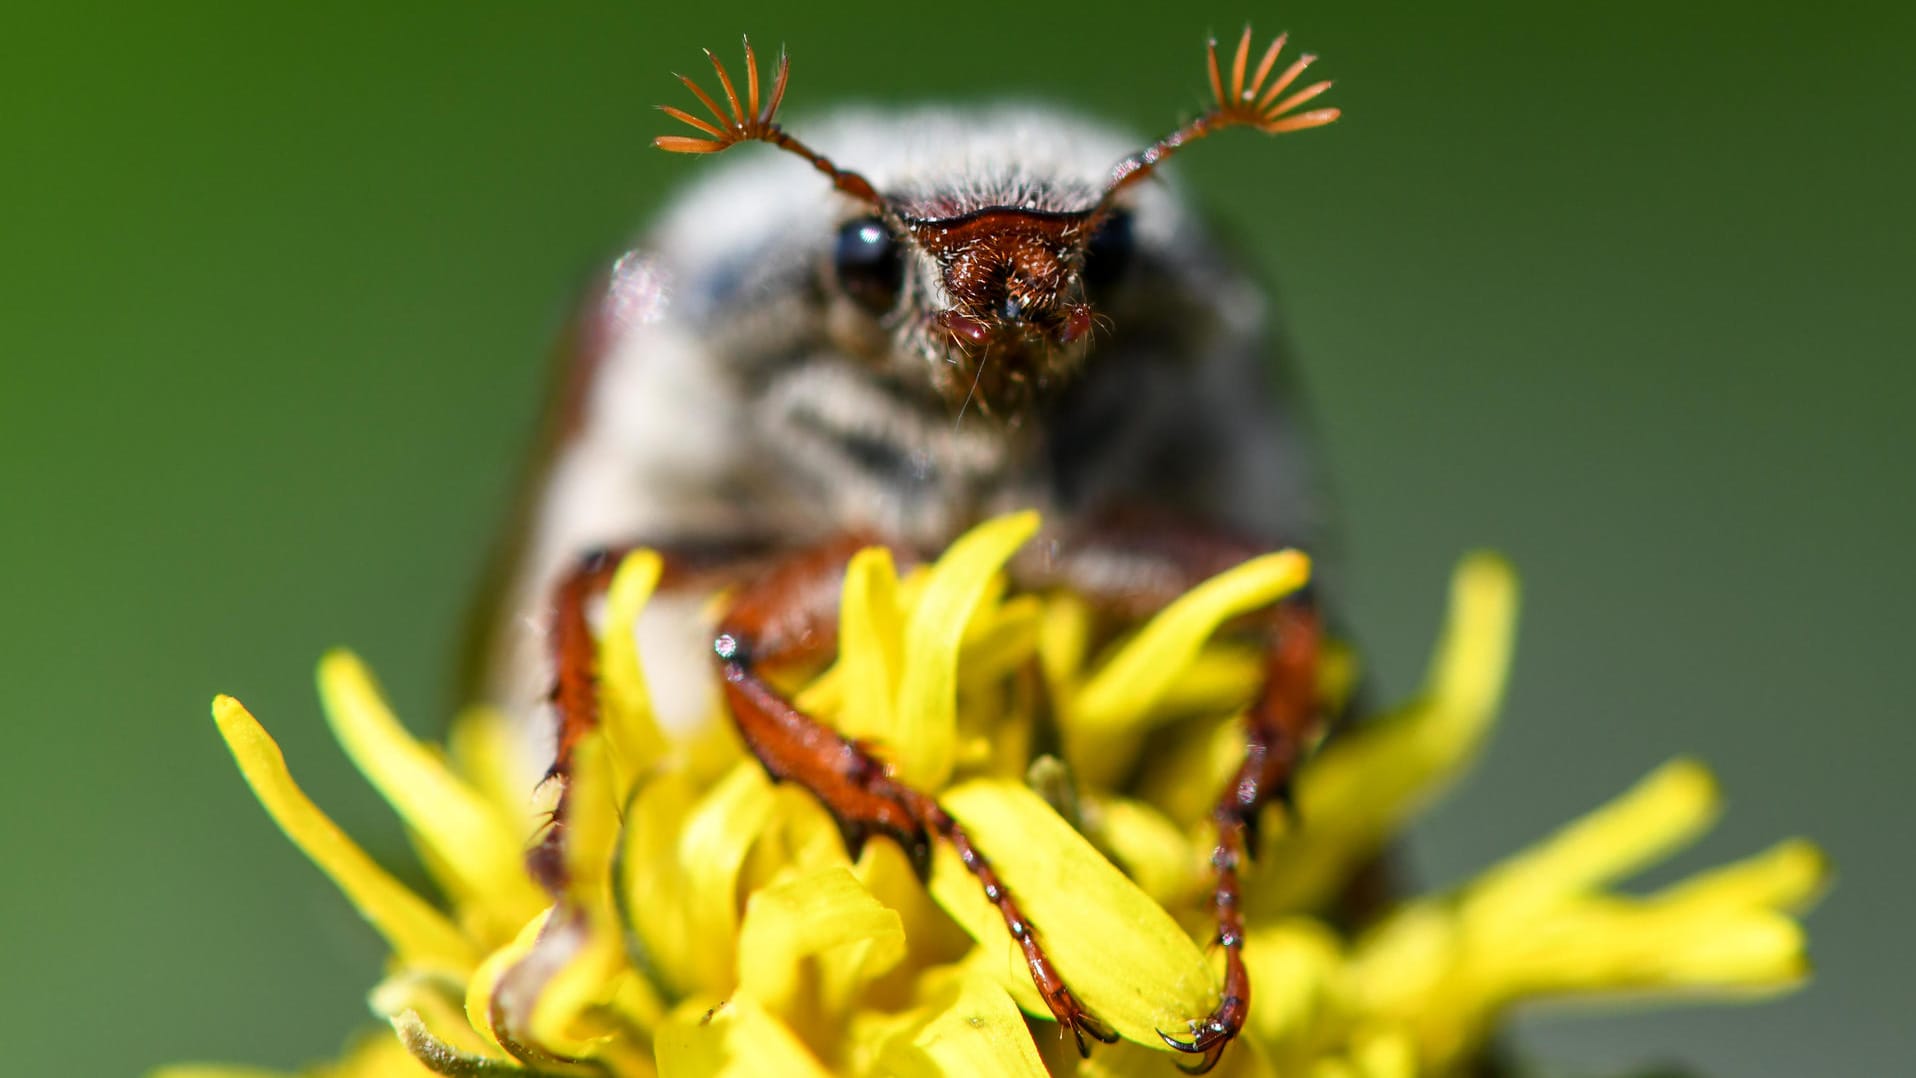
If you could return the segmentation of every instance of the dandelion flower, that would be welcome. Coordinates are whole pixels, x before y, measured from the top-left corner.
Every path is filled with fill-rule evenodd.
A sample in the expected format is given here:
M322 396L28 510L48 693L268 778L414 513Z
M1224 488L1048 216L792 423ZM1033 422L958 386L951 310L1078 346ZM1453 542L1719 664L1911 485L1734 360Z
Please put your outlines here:
M1163 1074L1181 1060L1160 1040L1216 1006L1221 966L1210 918L1208 809L1242 747L1235 719L1254 691L1259 665L1222 627L1306 583L1309 562L1293 552L1258 558L1205 583L1129 635L1102 641L1084 602L1068 594L1007 594L1001 568L1037 525L1026 513L981 524L935 563L900 577L884 550L862 551L846 572L837 660L796 690L802 709L879 748L900 775L935 795L989 858L1074 993L1124 1039L1080 1060L1035 991L1018 947L953 850L941 844L922 883L896 844L874 840L852 860L833 820L803 789L772 783L716 714L699 733L668 736L654 720L630 629L658 583L659 559L643 551L626 559L612 585L600 655L602 724L579 745L569 786L564 890L548 895L524 867L543 807L516 783L518 740L506 716L480 709L457 719L443 748L409 736L356 656L336 651L320 663L320 690L338 742L399 815L446 903L429 903L376 864L299 791L275 742L237 700L220 696L212 711L221 733L267 812L388 943L392 959L368 1001L392 1032L373 1031L339 1060L306 1073L334 1078L412 1075L786 1075ZM1499 558L1476 554L1456 570L1447 619L1421 694L1330 742L1298 774L1294 816L1273 810L1243 885L1253 1005L1223 1074L1370 1078L1471 1073L1510 1007L1538 997L1668 994L1746 996L1787 990L1807 977L1804 936L1793 914L1815 898L1827 872L1816 847L1798 840L1644 895L1614 885L1699 836L1717 812L1717 791L1702 765L1681 759L1451 892L1404 898L1354 929L1337 914L1338 897L1483 743L1499 705L1516 617L1516 582ZM176 1065L163 1078L242 1078L259 1070ZM1339 693L1349 663L1325 662L1325 691Z

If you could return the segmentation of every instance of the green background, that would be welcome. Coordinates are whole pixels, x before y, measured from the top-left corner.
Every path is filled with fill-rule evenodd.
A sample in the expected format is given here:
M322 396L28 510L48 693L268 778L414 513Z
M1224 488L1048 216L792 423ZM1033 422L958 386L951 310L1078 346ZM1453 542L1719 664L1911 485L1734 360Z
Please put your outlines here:
M544 349L572 292L699 164L647 148L701 44L732 50L741 29L792 46L797 109L851 98L1057 97L1156 133L1201 104L1201 36L1238 27L1242 5L1050 10L1036 6L484 5L12 5L0 19L0 606L8 746L0 788L0 1072L118 1076L170 1058L223 1058L287 1066L332 1053L358 1025L382 955L372 936L256 809L206 716L212 692L239 694L278 735L307 790L386 860L405 859L396 824L327 740L309 683L320 650L347 641L369 658L416 729L435 730L450 708L453 644L536 414ZM1911 828L1912 463L1912 137L1910 6L1452 3L1388 9L1310 2L1251 13L1321 54L1345 122L1280 144L1228 136L1174 166L1283 292L1340 494L1355 584L1353 616L1390 693L1413 686L1453 558L1475 544L1505 549L1525 574L1528 609L1506 724L1469 784L1420 827L1413 856L1431 881L1450 882L1611 794L1672 754L1697 753L1720 770L1730 810L1689 866L1741 855L1795 832L1826 842L1842 878L1812 921L1817 983L1780 1004L1606 1017L1527 1012L1519 1042L1573 1064L1684 1057L1724 1076L1916 1073Z

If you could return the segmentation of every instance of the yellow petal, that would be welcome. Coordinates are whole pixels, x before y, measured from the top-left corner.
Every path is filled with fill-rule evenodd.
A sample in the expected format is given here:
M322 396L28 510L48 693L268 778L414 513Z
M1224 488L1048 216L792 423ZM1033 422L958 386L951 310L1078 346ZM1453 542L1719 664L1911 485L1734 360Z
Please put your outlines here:
M1770 907L1783 910L1800 910L1812 904L1829 883L1830 868L1826 857L1817 845L1799 838L1785 841L1756 856L1700 874L1656 893L1652 898L1659 904L1721 909Z
M845 1008L853 991L893 966L905 956L905 938L899 914L879 903L847 867L838 866L792 878L751 895L739 934L738 990L798 1027ZM816 959L816 979L807 978L801 963Z
M476 958L473 947L443 915L384 871L312 803L292 780L279 747L237 700L221 695L214 700L213 715L248 784L287 837L335 882L355 908L387 941L401 965L470 970Z
M1437 1012L1449 1014L1475 1006L1475 1001L1457 998L1461 993L1446 990L1446 978L1452 976L1465 942L1449 902L1427 898L1402 906L1359 940L1347 963L1344 985L1354 1010L1398 1018L1418 1018Z
M554 957L535 956L548 969L560 963L538 988L525 1027L529 1042L559 1058L594 1057L606 1062L630 1048L613 1042L617 1027L610 1017L612 1002L624 984L627 967L626 941L615 907L612 876L622 821L614 797L616 782L609 738L589 737L576 746L569 780L566 843L567 942L560 946L548 936L538 944Z
M1044 606L1044 602L1034 595L1019 595L1005 600L990 609L988 617L975 618L964 640L958 674L961 683L967 686L995 685L1030 661L1036 652Z
M740 876L744 893L778 883L791 876L836 867L853 867L838 824L812 793L797 784L781 783L771 786L772 805L764 827Z
M1464 917L1490 925L1509 925L1529 912L1578 892L1627 875L1687 844L1711 824L1719 808L1719 794L1709 771L1693 761L1676 760L1656 770L1623 795L1483 874L1466 895Z
M412 1010L403 1010L389 1016L389 1021L414 1070L391 1071L384 1069L366 1072L367 1077L417 1073L439 1075L450 1074L473 1075L510 1074L519 1072L517 1067L497 1060L463 1052L441 1039L420 1013Z
M1616 994L1663 990L1759 993L1795 986L1808 972L1802 928L1785 915L1765 910L1675 912L1628 901L1583 902L1551 913L1527 930L1481 948L1471 959L1480 967L1472 976L1501 998L1540 994Z
M1337 1021L1333 997L1345 956L1333 932L1317 922L1305 919L1290 919L1273 925L1256 927L1246 934L1244 957L1253 987L1249 1028L1282 1058L1286 1049L1296 1052L1320 1034L1326 1019Z
M1207 833L1214 831L1211 814L1224 787L1242 766L1246 750L1245 724L1235 715L1194 721L1175 738L1161 738L1153 743L1153 752L1143 763L1136 790L1141 799L1159 808L1167 817L1187 827L1195 826Z
M545 898L523 869L525 834L486 797L455 775L438 754L411 737L392 713L363 663L349 651L328 652L319 665L318 683L325 713L335 736L359 770L399 814L426 852L427 862L448 876L449 888L460 901L483 913L489 934L502 935L545 905Z
M1152 899L1169 907L1186 902L1210 882L1208 873L1199 873L1191 841L1176 824L1150 804L1122 798L1110 798L1098 802L1098 836L1129 877Z
M791 1030L749 996L738 996L712 1007L695 1001L676 1009L661 1028L656 1041L660 1078L788 1078L832 1078L829 1072Z
M387 1018L406 1040L406 1030L400 1029L402 1016L411 1015L406 1024L415 1026L420 1035L444 1052L457 1054L467 1059L511 1062L511 1057L494 1042L474 1029L464 1014L461 988L458 984L402 972L383 981L370 992L369 1004L374 1013Z
M587 737L575 747L566 786L564 849L566 869L566 894L583 909L611 909L610 873L621 824L610 746L603 737Z
M1415 810L1457 775L1483 739L1499 706L1514 639L1518 594L1516 578L1501 557L1479 553L1464 559L1453 576L1448 617L1419 703L1333 741L1300 773L1295 790L1303 827L1279 839L1269 855L1256 862L1246 888L1254 912L1264 914L1317 908L1342 886L1355 865L1372 856Z
M1039 630L1039 657L1055 705L1068 712L1074 698L1078 679L1089 645L1092 617L1090 607L1083 598L1070 593L1058 593L1046 603Z
M1447 717L1461 728L1452 737L1466 736L1499 709L1505 689L1517 618L1518 584L1514 571L1499 554L1476 551L1462 560L1453 574L1450 591L1450 613L1427 677L1425 694L1444 702Z
M957 661L967 626L1005 563L1038 529L1038 514L1028 511L1001 517L976 527L956 541L935 564L907 624L902 673L892 729L884 740L903 780L926 789L936 789L948 779L955 756Z
M1684 989L1715 989L1756 994L1794 987L1810 974L1804 928L1787 915L1766 911L1754 911L1738 917L1711 917L1706 930L1671 933L1679 945L1662 951L1646 964L1655 971L1656 983Z
M1186 671L1207 639L1224 623L1236 617L1266 607L1309 581L1309 557L1297 551L1283 551L1255 558L1202 583L1156 615L1083 685L1067 719L1082 737L1142 722L1175 680Z
M900 1078L967 1078L977 1075L1029 1076L1043 1078L1048 1074L1020 1012L1001 986L975 969L952 969L930 993L920 1011L924 1018L904 1025L884 1042L874 1071Z
M636 643L636 625L645 604L651 598L662 572L662 558L652 550L638 550L627 555L621 562L608 589L605 623L600 641L599 666L601 673L601 716L622 793L664 754L666 741L654 717Z
M909 945L909 962L885 976L885 982L896 982L897 994L886 999L885 1004L907 999L919 969L958 962L973 946L972 941L937 904L899 846L886 840L869 842L858 862L850 867L864 885L881 904L897 912Z
M597 1056L617 1030L599 1015L609 1004L619 984L625 958L623 942L613 925L599 923L593 918L582 918L585 937L574 952L540 988L532 1008L528 1027L529 1041L544 1051L562 1058Z
M1352 1061L1362 1078L1415 1078L1418 1072L1418 1061L1415 1043L1405 1030L1390 1028L1359 1035L1352 1051Z
M711 791L699 791L685 775L670 771L647 783L634 797L621 838L619 894L621 917L638 942L641 960L656 981L673 992L727 992L732 988L739 873L748 853L772 816L773 794L756 761L740 761Z
M903 622L899 605L898 580L890 551L876 547L859 551L848 563L841 607L838 664L844 695L836 726L849 737L886 741L893 733L894 694L902 666Z
M698 950L699 984L709 986L726 983L735 959L739 931L738 878L749 848L769 820L773 809L772 785L755 759L742 761L700 800L685 822L677 843L679 874L684 886L677 900L686 910L686 931Z
M673 994L703 987L719 992L730 986L703 983L696 972L699 941L692 940L686 926L690 913L677 851L677 839L700 794L684 775L669 771L645 783L633 796L620 839L618 895L621 920L637 942L635 961Z
M507 1053L497 1026L495 1002L505 975L529 956L553 911L549 909L530 919L508 944L497 949L483 959L468 980L465 1003L465 1012L468 1025L484 1038L489 1049Z
M791 703L800 712L837 727L845 706L848 682L841 662L827 669L802 687L790 692ZM889 721L890 702L885 707L886 721Z
M1157 1030L1183 1032L1190 1021L1208 1014L1217 1000L1217 984L1204 954L1162 908L1122 874L1036 795L1015 782L980 778L947 791L942 802L992 864L1066 983L1094 1014L1132 1041L1162 1047ZM979 944L978 967L994 977L1029 1014L1049 1016L1033 986L1020 949L1011 938L1000 914L946 843L937 846L931 885L933 895Z
M534 765L524 759L523 733L497 708L475 706L460 713L451 723L447 737L448 752L458 773L506 820L508 829L522 835L531 836L541 821L529 792L541 776Z
M1183 673L1165 689L1157 704L1158 710L1168 715L1230 712L1243 709L1259 687L1264 668L1263 655L1255 648L1216 643L1201 649Z

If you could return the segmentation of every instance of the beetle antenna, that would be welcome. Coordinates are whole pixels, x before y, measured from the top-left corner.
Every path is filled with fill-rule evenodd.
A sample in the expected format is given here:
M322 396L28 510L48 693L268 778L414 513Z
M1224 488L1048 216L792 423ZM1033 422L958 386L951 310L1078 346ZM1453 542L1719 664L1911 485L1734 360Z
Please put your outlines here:
M1252 29L1246 24L1231 66L1228 90L1220 72L1215 37L1207 42L1208 73L1214 106L1149 147L1120 161L1112 170L1111 179L1094 213L1105 213L1119 192L1144 178L1179 149L1206 136L1231 127L1251 127L1270 135L1327 125L1339 118L1340 110L1333 107L1294 111L1332 87L1331 81L1320 81L1283 96L1317 57L1312 54L1302 54L1271 82L1269 78L1288 35L1280 34L1265 51L1248 82L1246 76L1252 41Z
M755 54L747 36L744 40L747 99L742 102L726 66L709 49L704 50L726 95L724 108L687 76L674 74L711 113L712 122L676 107L661 105L660 110L700 132L706 137L668 135L655 137L654 145L669 152L696 154L718 153L745 141L762 141L804 158L833 182L835 189L883 210L886 206L871 183L857 172L838 168L834 163L784 131L774 120L786 91L789 77L789 60L782 46L776 63L770 95L761 106L760 81Z

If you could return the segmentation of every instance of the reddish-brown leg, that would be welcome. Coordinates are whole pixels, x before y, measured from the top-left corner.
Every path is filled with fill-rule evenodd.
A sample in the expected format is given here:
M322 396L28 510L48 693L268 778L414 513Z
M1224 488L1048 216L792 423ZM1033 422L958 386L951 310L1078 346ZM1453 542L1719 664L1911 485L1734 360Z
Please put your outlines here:
M1020 945L1035 986L1058 1022L1072 1031L1081 1054L1089 1053L1087 1037L1110 1044L1117 1034L1089 1013L1066 987L1010 893L962 827L929 796L895 779L889 767L866 747L800 712L764 679L762 669L792 662L815 661L829 655L836 646L837 602L845 563L867 541L849 538L799 554L743 588L721 624L714 646L728 703L746 743L773 777L802 784L821 800L836 820L854 857L871 834L885 834L900 843L922 876L929 871L931 835L949 842L1004 918L1008 931Z
M1215 874L1213 901L1218 927L1215 939L1225 952L1226 967L1219 1004L1209 1016L1193 1022L1187 1038L1159 1032L1166 1045L1200 1057L1182 1070L1197 1075L1213 1069L1249 1014L1251 984L1242 957L1243 934L1239 870L1254 846L1260 813L1270 803L1288 804L1290 780L1304 748L1312 742L1322 713L1315 688L1323 628L1315 605L1308 595L1286 600L1258 622L1267 637L1264 682L1246 716L1246 753L1239 769L1212 809L1218 839L1211 858ZM1263 548L1160 519L1109 519L1064 544L1050 563L1024 566L1039 582L1067 586L1122 617L1135 618L1160 608L1207 577L1264 552Z
M1265 684L1247 715L1247 747L1244 761L1211 812L1218 836L1212 859L1215 876L1213 900L1218 925L1216 941L1225 951L1226 967L1220 1002L1211 1015L1194 1024L1186 1040L1159 1031L1165 1042L1177 1050L1200 1055L1200 1059L1181 1070L1200 1075L1212 1069L1245 1023L1249 1011L1251 986L1241 953L1244 932L1238 871L1255 841L1258 819L1264 807L1274 801L1288 805L1290 781L1303 747L1309 743L1320 711L1314 690L1322 628L1315 608L1297 602L1278 609L1267 655Z
M549 642L555 673L550 695L557 723L555 756L547 778L568 776L577 745L599 722L597 643L587 615L589 603L608 589L624 555L643 546L659 551L662 561L660 592L715 585L749 565L757 547L683 544L663 545L637 543L589 551L559 582L553 593ZM528 870L543 887L556 894L564 888L563 849L565 796L563 788L548 827L527 855Z

